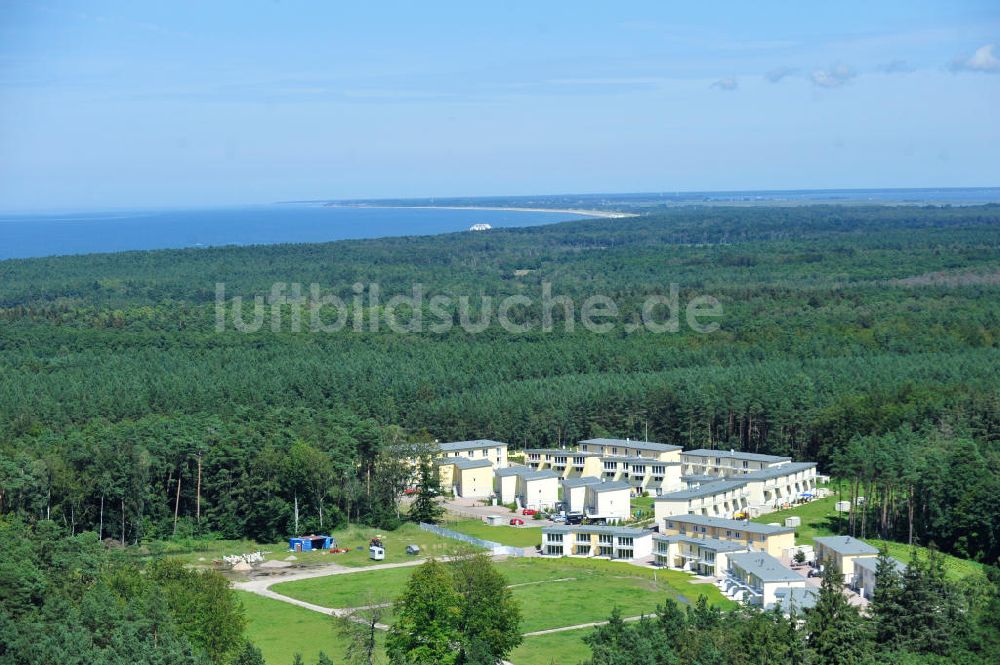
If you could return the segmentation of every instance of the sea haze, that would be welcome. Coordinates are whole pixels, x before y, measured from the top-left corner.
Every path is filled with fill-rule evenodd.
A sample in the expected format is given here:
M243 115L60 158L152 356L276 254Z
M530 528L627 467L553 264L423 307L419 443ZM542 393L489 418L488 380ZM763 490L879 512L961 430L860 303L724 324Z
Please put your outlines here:
M496 228L538 225L583 218L579 215L562 212L396 208L344 208L286 204L280 205L201 210L36 215L0 215L0 259L37 257L42 256L210 246L321 242L334 240L432 234L465 231L473 224L486 223Z

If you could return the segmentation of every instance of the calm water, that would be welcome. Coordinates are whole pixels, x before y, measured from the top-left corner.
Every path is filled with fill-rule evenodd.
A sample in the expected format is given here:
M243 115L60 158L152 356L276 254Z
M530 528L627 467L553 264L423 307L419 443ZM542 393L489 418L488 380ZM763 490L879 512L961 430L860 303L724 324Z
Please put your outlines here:
M210 246L314 242L377 237L432 234L462 231L477 223L486 223L496 228L538 225L582 218L568 213L465 210L371 208L330 208L302 205L277 205L207 210L45 215L0 215L0 259L105 252Z

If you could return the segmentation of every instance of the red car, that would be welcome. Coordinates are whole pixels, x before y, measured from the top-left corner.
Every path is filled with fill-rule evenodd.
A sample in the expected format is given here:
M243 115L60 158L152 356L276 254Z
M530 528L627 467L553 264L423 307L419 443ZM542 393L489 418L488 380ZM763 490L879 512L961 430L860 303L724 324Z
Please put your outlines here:
M523 526L525 522L524 521L523 519L519 518L513 518L508 522L512 526Z
M521 512L521 514L527 516L531 516L537 514L537 510L525 508Z

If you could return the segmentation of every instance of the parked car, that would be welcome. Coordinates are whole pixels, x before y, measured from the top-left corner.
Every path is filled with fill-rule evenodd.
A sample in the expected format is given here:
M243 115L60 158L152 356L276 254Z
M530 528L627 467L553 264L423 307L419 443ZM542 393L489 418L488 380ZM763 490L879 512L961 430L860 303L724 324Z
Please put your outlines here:
M572 525L578 525L582 523L584 517L582 513L568 513L565 519L567 524Z
M535 515L538 511L534 509L526 508L524 508L521 512L521 514L527 516L531 516Z
M514 517L516 518L510 518L509 524L512 526L523 526L525 522L524 521L523 519Z

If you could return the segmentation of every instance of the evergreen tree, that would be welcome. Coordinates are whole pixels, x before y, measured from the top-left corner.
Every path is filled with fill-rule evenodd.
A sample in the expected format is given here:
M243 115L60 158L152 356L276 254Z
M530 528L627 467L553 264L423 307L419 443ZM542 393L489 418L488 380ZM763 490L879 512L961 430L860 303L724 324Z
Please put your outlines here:
M903 630L903 624L907 621L906 612L901 603L903 580L895 561L889 556L887 547L880 549L876 570L876 582L870 608L876 644L884 650L891 649L899 643Z
M438 503L441 493L441 486L437 472L428 458L420 460L419 469L419 478L416 498L410 508L409 514L412 521L433 524L439 522L445 510Z
M237 655L232 665L266 665L265 660L260 649L250 642L246 642L242 650Z
M812 661L820 665L853 665L864 662L870 651L868 631L857 609L849 604L842 591L842 575L832 561L827 561L824 566L822 581L816 606L806 611L806 626L807 644L812 655Z

